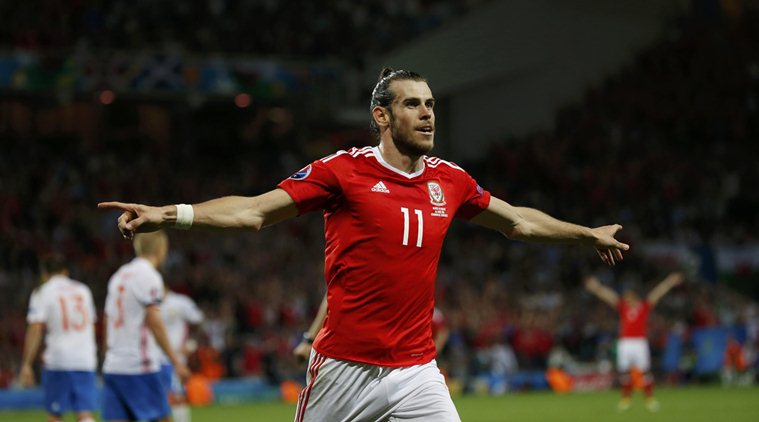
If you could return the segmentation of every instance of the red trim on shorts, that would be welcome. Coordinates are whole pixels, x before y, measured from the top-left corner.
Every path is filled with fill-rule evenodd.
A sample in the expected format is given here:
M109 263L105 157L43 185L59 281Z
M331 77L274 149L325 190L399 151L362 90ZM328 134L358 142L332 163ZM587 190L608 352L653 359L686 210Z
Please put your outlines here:
M302 422L304 417L311 390L313 386L315 379L318 374L320 368L327 358L315 351L315 353L313 361L309 368L310 382L301 392L299 396L298 405L295 420L297 422Z

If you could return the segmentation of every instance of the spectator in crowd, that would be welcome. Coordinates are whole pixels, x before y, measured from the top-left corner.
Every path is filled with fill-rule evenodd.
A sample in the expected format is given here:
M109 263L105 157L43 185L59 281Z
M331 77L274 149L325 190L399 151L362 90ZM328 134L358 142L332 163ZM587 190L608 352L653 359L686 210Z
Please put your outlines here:
M753 211L759 203L759 168L755 164L759 134L756 110L759 103L759 59L754 47L759 36L757 17L749 14L729 25L696 26L686 21L669 29L670 36L641 51L630 65L589 89L584 98L558 112L554 129L494 144L484 157L466 165L483 185L498 186L505 176L525 182L497 193L575 221L590 221L584 210L565 205L585 201L623 219L631 244L640 245L650 240L692 245L708 239L716 249L723 243L748 244L758 241L759 219ZM0 338L0 372L17 373L23 344L26 294L37 284L38 257L58 248L69 258L72 276L92 286L96 303L104 303L104 281L133 252L111 233L113 215L100 215L90 205L101 198L127 196L149 202L193 197L194 192L223 193L241 184L240 193L259 191L286 176L285 169L322 154L311 142L306 149L298 132L338 148L366 143L367 133L341 137L300 127L283 141L264 131L243 135L249 121L225 116L211 122L155 105L169 117L171 135L181 140L156 159L160 146L144 130L146 113L130 107L116 108L45 106L5 98L0 101L3 152L0 156ZM252 364L247 374L242 363L246 344L265 344L264 336L273 332L289 346L300 340L322 298L321 221L304 219L287 224L287 235L205 237L183 236L175 240L172 257L183 262L166 277L182 283L182 291L198 299L208 318L201 326L204 353L213 351L216 376L263 375L262 365ZM438 273L437 305L449 319L450 340L442 355L453 377L469 378L471 356L488 347L488 333L503 332L510 347L527 325L530 309L522 303L562 301L545 311L551 338L559 331L569 352L581 362L607 358L616 328L608 310L590 304L578 292L576 272L591 265L571 250L555 252L518 245L503 246L481 234L453 226ZM29 2L10 2L0 7L10 24L0 29L7 46L38 48L73 45L78 38L101 47L137 48L155 40L159 31L133 31L134 39L107 40L112 21L152 27L172 14L157 17L147 4L134 10L117 1L63 7L57 24L42 27ZM731 316L721 308L750 308L750 298L740 297L737 305L722 280L716 285L690 285L675 293L651 319L652 353L657 353L659 332L667 332L679 315L687 325L685 330L724 324L723 317L756 328L756 311L750 319ZM635 254L611 277L621 280L627 267L651 274L657 265ZM191 51L214 47L216 41L198 41L214 30L199 28L198 35L176 36ZM79 109L93 125L83 132L69 130L65 120ZM295 378L303 372L289 353L272 362ZM559 260L558 270L536 271L541 260ZM311 294L280 297L276 286ZM127 152L136 156L126 169L119 163ZM309 47L292 47L292 55L309 55ZM745 281L757 276L748 270L735 276ZM202 6L181 4L190 16ZM218 147L221 132L226 147L211 154L211 146ZM67 30L67 22L83 22L88 24ZM182 28L183 11L171 28ZM537 282L545 284L538 291L527 290ZM257 145L276 145L259 152ZM202 164L189 159L203 155ZM238 12L230 8L217 16Z

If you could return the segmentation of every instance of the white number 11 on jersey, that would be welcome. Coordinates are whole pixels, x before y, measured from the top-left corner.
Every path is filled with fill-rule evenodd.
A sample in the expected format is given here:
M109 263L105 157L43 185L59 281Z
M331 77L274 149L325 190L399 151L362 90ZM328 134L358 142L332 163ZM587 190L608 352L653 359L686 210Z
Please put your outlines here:
M401 211L403 215L404 221L404 226L403 239L402 243L404 246L408 246L409 234L409 223L410 218L409 209L405 207L401 207ZM423 217L422 210L414 209L414 213L417 217L418 227L417 236L416 247L422 247L423 227Z

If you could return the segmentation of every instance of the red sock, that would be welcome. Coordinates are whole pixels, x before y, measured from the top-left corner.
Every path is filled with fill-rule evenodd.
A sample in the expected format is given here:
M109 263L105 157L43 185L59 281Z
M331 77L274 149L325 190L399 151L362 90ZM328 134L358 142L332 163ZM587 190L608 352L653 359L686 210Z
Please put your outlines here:
M622 390L622 398L630 398L632 391L632 381L631 377L629 373L619 373L619 380Z
M645 397L649 398L653 396L654 380L653 376L650 372L646 372L644 375L644 382L643 389Z

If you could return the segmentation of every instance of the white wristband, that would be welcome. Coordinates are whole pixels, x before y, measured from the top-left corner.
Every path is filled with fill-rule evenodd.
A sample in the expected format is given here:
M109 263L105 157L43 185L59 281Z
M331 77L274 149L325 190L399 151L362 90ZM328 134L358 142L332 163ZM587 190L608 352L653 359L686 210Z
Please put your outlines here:
M194 211L192 205L182 204L176 204L176 220L174 224L174 228L185 230L189 229L192 225L194 217Z

